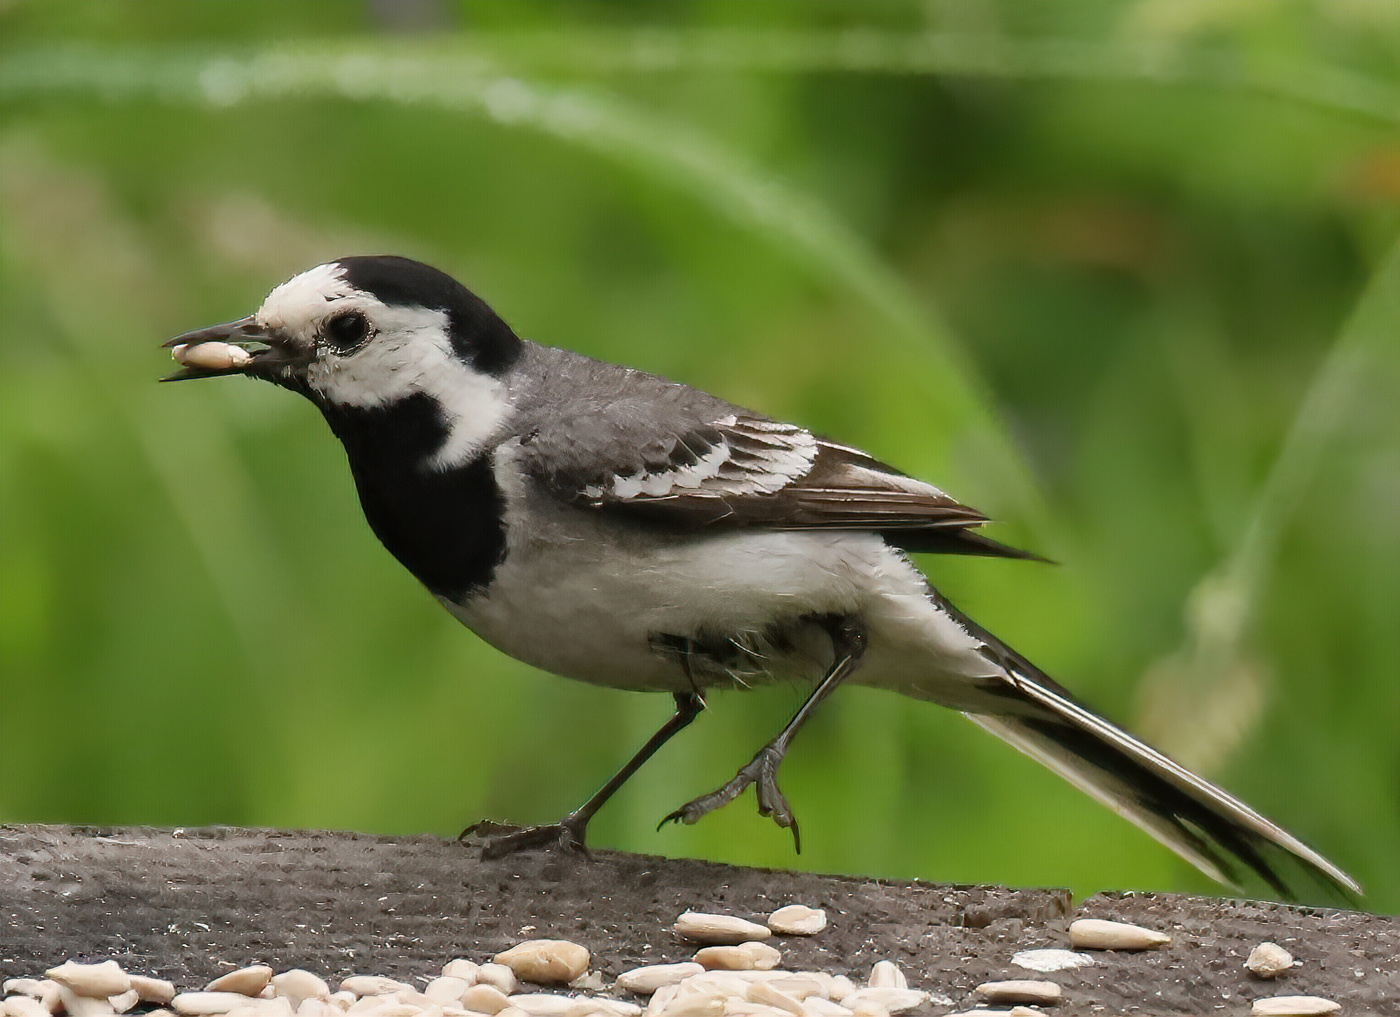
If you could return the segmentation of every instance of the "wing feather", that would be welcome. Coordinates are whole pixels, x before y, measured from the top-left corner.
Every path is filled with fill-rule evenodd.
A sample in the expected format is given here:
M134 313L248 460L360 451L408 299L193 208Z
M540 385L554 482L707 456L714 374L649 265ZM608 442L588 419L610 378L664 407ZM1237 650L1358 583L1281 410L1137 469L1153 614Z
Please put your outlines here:
M819 438L803 428L759 415L689 386L553 348L525 342L523 355L529 362L511 393L519 444L529 455L511 454L513 468L559 500L602 513L632 515L673 531L742 528L865 530L881 534L887 542L904 550L1026 558L1034 557L974 532L987 518L929 484L913 479L855 448Z
M914 550L1020 557L1030 556L968 531L987 521L986 517L935 487L905 475L861 451L818 438L800 427L736 411L678 436L625 473L599 473L577 489L576 499L600 511L631 513L684 528L759 526L791 530L856 529L886 533L892 543Z

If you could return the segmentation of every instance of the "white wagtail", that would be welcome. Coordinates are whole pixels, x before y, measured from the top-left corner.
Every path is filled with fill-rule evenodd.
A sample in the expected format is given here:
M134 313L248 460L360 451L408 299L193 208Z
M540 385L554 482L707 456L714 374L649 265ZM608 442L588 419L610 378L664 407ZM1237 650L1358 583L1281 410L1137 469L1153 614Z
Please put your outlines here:
M781 732L724 784L665 817L690 824L754 785L760 812L797 835L797 824L776 778L792 738L817 705L845 680L892 690L959 711L1129 819L1222 883L1235 883L1241 863L1287 897L1277 863L1288 856L1334 887L1360 892L1345 872L1243 803L1115 727L949 603L909 561L908 551L1032 558L977 532L987 517L864 453L663 378L520 339L481 299L443 272L403 257L349 257L317 266L276 287L250 317L185 334L167 343L184 367L167 380L241 374L297 391L317 406L344 447L367 521L387 549L461 622L506 654L558 675L621 689L670 692L676 712L617 774L561 823L501 835L487 844L492 854L559 841L582 847L589 819L635 770L702 711L707 690L781 680L809 683L812 691Z

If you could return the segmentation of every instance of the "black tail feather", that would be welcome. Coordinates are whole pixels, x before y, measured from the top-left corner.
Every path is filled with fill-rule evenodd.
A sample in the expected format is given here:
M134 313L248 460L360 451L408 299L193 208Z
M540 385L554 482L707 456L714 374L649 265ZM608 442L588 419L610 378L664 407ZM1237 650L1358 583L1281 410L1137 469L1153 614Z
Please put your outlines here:
M983 654L1005 674L1005 682L991 688L997 705L986 713L967 713L968 717L1040 762L1137 825L1217 880L1239 888L1243 869L1256 874L1275 894L1292 901L1298 897L1282 871L1300 868L1351 907L1361 891L1355 881L1327 859L1219 787L1189 771L1098 715L1022 657L941 598L939 603L983 645Z
M1290 900L1297 898L1266 859L1259 846L1262 838L1208 804L1202 803L1109 743L1073 725L1049 718L1018 718L1025 727L1065 750L1067 754L1100 771L1104 782L1122 785L1124 797L1135 802L1136 807L1167 820L1196 852L1212 861L1230 885L1239 886L1241 881L1237 863L1241 862L1263 879L1274 892Z
M1054 564L1050 560L1036 554L1004 544L986 536L969 527L918 528L916 529L893 529L880 531L886 542L905 551L919 553L948 554L994 557L1034 561Z

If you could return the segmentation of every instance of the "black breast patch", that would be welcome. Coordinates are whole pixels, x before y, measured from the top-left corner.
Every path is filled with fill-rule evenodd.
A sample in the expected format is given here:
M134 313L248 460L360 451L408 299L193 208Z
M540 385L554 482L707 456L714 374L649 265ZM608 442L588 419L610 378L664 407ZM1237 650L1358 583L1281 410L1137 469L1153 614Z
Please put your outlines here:
M488 455L444 471L427 468L426 460L439 448L449 432L437 403L421 393L387 406L370 408L321 406L324 416L345 447L365 517L385 548L434 594L460 603L488 584L505 553L505 531L502 519L503 502Z

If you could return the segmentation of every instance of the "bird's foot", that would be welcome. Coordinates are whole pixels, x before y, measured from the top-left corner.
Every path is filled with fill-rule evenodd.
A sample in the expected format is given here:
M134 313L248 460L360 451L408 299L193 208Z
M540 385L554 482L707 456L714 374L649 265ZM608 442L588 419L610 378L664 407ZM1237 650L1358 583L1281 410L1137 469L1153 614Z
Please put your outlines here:
M771 744L763 748L726 783L712 792L696 798L664 817L658 828L668 822L693 824L705 815L732 801L751 785L755 786L759 815L771 817L778 826L791 830L796 850L800 854L800 835L797 821L777 782L777 770L783 758L782 753Z
M488 860L498 858L521 851L543 849L557 849L588 854L584 839L586 824L570 814L558 823L527 827L523 827L486 820L468 826L458 835L458 840L474 839L481 841L481 858Z

